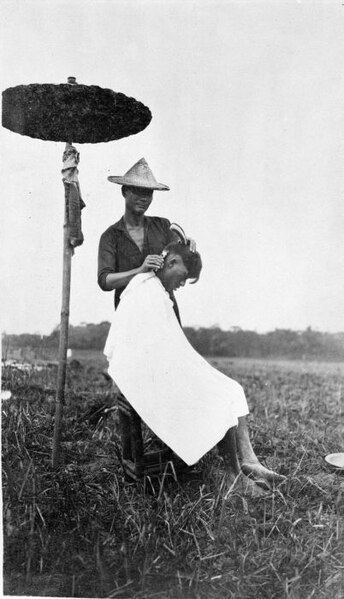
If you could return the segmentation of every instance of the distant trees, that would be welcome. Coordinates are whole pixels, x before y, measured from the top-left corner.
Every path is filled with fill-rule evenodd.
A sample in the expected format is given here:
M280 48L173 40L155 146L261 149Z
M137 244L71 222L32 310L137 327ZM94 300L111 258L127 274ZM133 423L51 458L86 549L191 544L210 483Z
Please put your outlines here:
M70 325L69 330L69 347L76 349L96 349L103 350L110 326L109 322L105 321L98 324L83 323L77 326ZM50 335L27 334L15 335L3 334L3 346L10 347L14 349L18 348L29 347L33 349L43 348L46 349L58 348L59 342L59 327L57 326Z
M105 321L98 324L85 324L77 326L70 326L69 335L69 347L75 349L95 349L102 350L104 347L108 332L110 327L110 322Z
M209 356L267 358L306 359L336 361L344 361L344 333L324 333L314 330L309 327L303 331L295 331L288 329L279 329L266 333L260 333L244 330L238 327L233 327L226 332L216 325L210 328L200 327L185 327L184 332L192 345L200 354ZM83 323L77 326L70 326L69 333L69 347L73 349L103 349L110 326L109 322L105 321L98 324ZM35 350L57 348L59 340L59 329L57 326L50 335L46 336L28 334L3 336L3 350L8 347L13 349L29 347Z
M237 327L229 331L224 331L217 327L195 329L187 326L184 330L190 342L197 351L204 355L235 357L275 358L277 357L291 359L318 359L334 361L344 360L344 333L337 333L333 334L314 331L309 327L304 331L295 331L288 329L279 329L266 333L258 333L254 331L246 331Z

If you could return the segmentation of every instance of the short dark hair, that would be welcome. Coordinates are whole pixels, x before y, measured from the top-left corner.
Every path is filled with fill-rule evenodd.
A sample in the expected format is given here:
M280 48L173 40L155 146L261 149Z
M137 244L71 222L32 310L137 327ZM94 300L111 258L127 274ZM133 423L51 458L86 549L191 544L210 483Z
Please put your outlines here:
M199 280L200 274L202 267L202 262L200 254L197 251L193 252L191 251L189 246L182 243L173 241L168 244L164 249L164 253L169 254L175 254L179 255L182 259L188 271L188 278L193 279L190 283L195 283Z

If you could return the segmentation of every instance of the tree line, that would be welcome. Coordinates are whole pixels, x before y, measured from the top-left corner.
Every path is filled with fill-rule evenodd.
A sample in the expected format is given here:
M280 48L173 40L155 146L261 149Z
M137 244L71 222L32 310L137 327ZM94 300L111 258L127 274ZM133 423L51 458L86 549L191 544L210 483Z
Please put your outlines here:
M206 356L264 358L309 359L335 361L344 361L344 333L329 333L316 331L309 327L301 332L288 329L278 329L265 333L259 333L234 327L229 330L222 330L218 325L209 328L201 327L185 327L184 331L192 346L200 353ZM96 324L84 323L77 326L69 326L69 347L73 349L92 349L103 350L110 325L107 321ZM12 349L29 347L34 350L45 349L57 349L59 340L59 327L56 327L50 335L29 334L13 335L3 334L3 349L8 348Z
M203 355L230 357L271 358L302 359L315 359L333 361L344 361L344 333L325 333L313 330L309 327L303 331L295 331L288 329L278 329L265 333L258 333L254 331L244 330L237 327L225 332L220 327L202 328L195 329L187 327L185 332L190 342L197 351Z

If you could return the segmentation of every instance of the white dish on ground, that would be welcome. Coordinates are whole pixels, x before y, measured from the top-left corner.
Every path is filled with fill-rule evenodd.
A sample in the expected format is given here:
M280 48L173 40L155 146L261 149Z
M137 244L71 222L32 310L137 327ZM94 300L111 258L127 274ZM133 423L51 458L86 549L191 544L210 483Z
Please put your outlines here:
M325 461L332 466L338 469L344 469L344 452L339 452L341 453L335 453L325 456Z

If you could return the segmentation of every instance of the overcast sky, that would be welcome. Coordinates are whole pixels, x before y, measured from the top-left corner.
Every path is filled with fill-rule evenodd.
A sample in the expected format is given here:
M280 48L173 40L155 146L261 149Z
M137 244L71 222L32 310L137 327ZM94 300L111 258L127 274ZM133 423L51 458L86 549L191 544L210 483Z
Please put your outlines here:
M200 282L177 292L184 325L238 327L262 332L279 328L303 329L308 326L324 331L344 331L344 7L341 1L247 1L85 0L1 1L1 89L21 84L65 82L70 74L83 84L96 84L135 97L150 108L154 117L145 131L122 140L92 145L80 145L80 185L87 206L83 212L84 243L73 256L70 322L74 324L110 320L113 308L112 293L101 292L96 283L98 239L103 231L123 215L123 202L119 186L107 182L107 175L123 175L140 157L145 157L158 180L169 185L171 192L156 192L148 214L166 217L182 225L188 235L196 239L204 264ZM64 193L60 175L64 144L25 138L1 127L2 191L1 197L2 329L9 333L34 332L49 333L60 321L62 277L62 232Z

